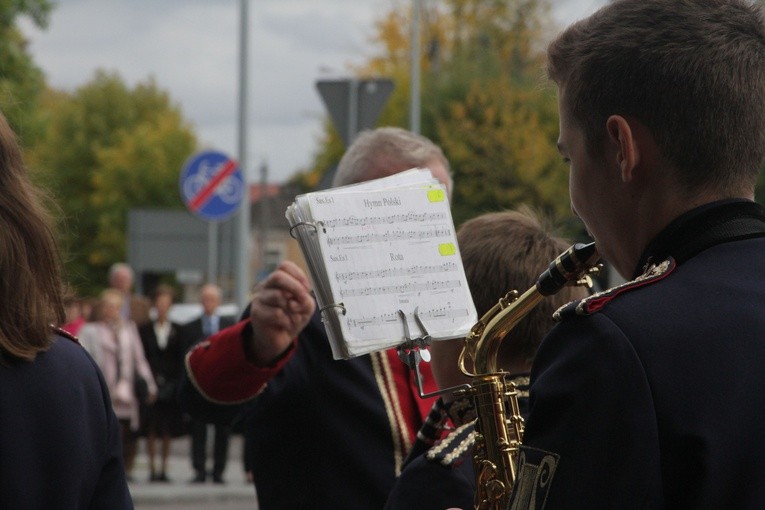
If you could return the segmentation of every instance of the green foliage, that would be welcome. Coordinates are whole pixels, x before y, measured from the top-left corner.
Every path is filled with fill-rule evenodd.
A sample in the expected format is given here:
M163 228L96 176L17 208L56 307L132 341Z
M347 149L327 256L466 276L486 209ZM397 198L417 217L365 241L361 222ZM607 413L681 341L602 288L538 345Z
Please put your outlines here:
M36 113L40 96L44 88L44 77L42 72L34 63L27 50L28 43L16 25L16 21L19 16L28 16L36 26L43 28L47 25L51 4L48 0L0 0L0 108L14 130L19 136L23 145L32 144L42 128Z
M539 110L545 107L546 96L540 91L513 88L501 81L485 85L474 84L464 101L452 103L451 112L438 120L438 138L447 151L455 172L455 187L453 205L453 214L457 224L483 212L514 208L526 204L542 210L551 217L560 219L569 213L566 171L544 125Z
M557 100L554 89L541 78L546 28L551 24L548 0L443 0L423 3L421 42L421 132L441 146L450 162L454 176L453 213L456 224L482 213L528 205L564 227L564 233L571 238L581 237L582 228L570 211L567 182L568 173L555 148L558 132ZM397 86L380 118L379 125L409 126L409 93L409 2L406 9L394 8L375 23L380 51L355 72L361 77L384 76L392 78ZM327 166L316 164L314 168L318 173Z
M130 208L143 207L183 208L183 204L178 191L178 175L185 161L195 150L196 138L191 128L183 119L180 111L151 79L130 89L117 75L97 72L93 79L73 93L51 92L45 98L47 128L42 139L29 154L29 160L37 179L55 193L62 212L60 231L67 272L73 286L85 294L92 294L104 286L106 270L112 263L126 258L127 213Z

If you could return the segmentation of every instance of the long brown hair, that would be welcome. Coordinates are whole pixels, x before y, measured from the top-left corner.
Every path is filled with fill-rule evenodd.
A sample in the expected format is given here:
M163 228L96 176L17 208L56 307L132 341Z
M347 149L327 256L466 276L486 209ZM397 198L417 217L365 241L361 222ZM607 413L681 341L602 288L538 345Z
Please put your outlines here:
M61 324L64 320L60 261L50 217L43 204L44 193L31 184L23 162L20 148L15 135L2 114L0 114L0 363L12 359L32 361L38 352L48 349L52 341L50 324Z

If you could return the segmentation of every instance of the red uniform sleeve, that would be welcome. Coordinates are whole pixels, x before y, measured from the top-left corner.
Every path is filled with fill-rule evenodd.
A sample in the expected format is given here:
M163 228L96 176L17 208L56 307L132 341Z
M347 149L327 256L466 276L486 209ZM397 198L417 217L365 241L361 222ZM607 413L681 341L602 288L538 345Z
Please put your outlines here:
M244 344L246 331L250 326L249 318L223 330L196 345L186 356L185 362L187 373L191 382L203 397L212 402L222 404L237 404L253 398L264 389L268 381L280 371L295 352L295 341L286 352L273 366L261 367L250 362L246 356Z

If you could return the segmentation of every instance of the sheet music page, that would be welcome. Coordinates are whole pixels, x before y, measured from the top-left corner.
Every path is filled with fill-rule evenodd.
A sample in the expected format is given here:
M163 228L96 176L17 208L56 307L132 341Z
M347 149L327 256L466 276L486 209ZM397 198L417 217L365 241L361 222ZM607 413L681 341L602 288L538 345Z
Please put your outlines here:
M397 312L400 308L406 315L411 336L422 336L413 316L415 309L433 339L464 337L477 320L476 314L462 265L447 196L443 187L431 178L424 184L422 174L396 175L397 181L390 188L386 183L374 182L300 196L301 207L309 209L311 219L318 227L318 239L332 296L345 309L345 314L336 313L343 339L333 340L346 343L347 351L342 357L354 356L395 346L405 341L403 325ZM333 328L328 327L328 333L334 336Z

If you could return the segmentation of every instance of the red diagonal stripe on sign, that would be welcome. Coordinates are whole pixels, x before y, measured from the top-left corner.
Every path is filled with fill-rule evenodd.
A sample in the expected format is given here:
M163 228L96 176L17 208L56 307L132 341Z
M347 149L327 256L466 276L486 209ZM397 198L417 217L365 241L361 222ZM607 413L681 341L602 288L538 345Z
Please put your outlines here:
M189 207L194 211L198 211L211 197L215 190L221 182L235 171L237 164L234 160L227 161L213 177L200 191L198 195L189 203Z

